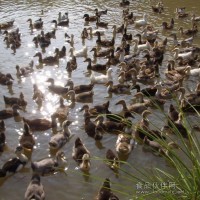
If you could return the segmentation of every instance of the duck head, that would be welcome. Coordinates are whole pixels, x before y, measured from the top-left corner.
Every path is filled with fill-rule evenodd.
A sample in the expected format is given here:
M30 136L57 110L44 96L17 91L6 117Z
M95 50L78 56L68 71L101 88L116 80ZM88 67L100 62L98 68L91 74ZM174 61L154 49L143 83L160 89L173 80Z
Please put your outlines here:
M90 159L90 155L87 153L85 153L82 158L82 162L80 164L80 169L85 172L88 172L89 171L91 166Z

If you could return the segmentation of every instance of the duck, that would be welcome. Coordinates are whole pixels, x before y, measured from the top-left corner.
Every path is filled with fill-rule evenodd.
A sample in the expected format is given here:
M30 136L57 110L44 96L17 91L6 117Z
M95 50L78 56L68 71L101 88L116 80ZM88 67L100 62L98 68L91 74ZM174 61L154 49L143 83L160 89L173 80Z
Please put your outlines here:
M151 7L153 12L158 13L162 13L164 10L163 3L162 2L158 2L155 6L152 5Z
M107 9L99 11L98 8L95 8L95 11L94 9L96 16L100 17L102 15L107 15L107 11L109 11Z
M151 87L147 87L141 90L140 87L140 86L141 85L137 84L135 85L130 89L136 89L138 93L139 92L142 92L145 96L150 97L155 96L156 92L157 92L157 88L155 86Z
M147 40L145 44L140 44L139 46L139 41L136 39L135 39L131 41L135 44L134 47L134 52L136 53L140 53L138 52L143 51L147 49L148 50L152 50L152 48L148 40Z
M33 22L31 18L30 18L26 21L29 22L30 22L30 28L34 28L39 29L43 27L43 22L41 18L40 18L34 22Z
M122 25L118 27L115 25L113 25L112 29L113 27L113 32L116 33L123 33L124 31L125 26L123 23Z
M112 40L101 40L101 36L99 32L97 32L98 39L96 40L96 44L100 45L104 47L109 47L114 46L115 42L115 40L113 36Z
M54 53L56 53L54 54L59 56L59 58L62 58L66 56L66 48L64 45L60 51L58 48L56 48Z
M62 168L65 169L67 165L67 160L66 160L64 152L59 150L56 154L55 157L56 158L51 157L45 158L39 161L35 161L31 162L31 167L34 174L38 174L42 176L48 175L57 171Z
M3 85L12 85L13 84L13 80L14 80L11 74L9 73L5 74L1 73L0 76L0 84Z
M198 76L200 76L200 66L199 64L198 68L193 68L192 70L191 66L188 66L186 69L186 75L189 76L193 77Z
M39 57L39 63L48 64L49 65L50 64L54 64L59 62L59 55L57 54L54 56L50 56L43 58L41 52L36 53L33 57Z
M12 104L12 109L5 109L0 111L0 120L6 119L14 117L18 117L20 115L18 111L20 109L22 109L18 106L20 105L15 104L13 106Z
M63 13L59 12L58 20L59 22L62 21L69 20L68 16L68 12L65 12L62 16L62 14Z
M105 29L95 29L94 31L92 27L88 27L87 31L88 29L89 31L89 33L91 37L94 36L92 35L97 36L97 32L101 33L100 34L100 35L104 35L105 33Z
M45 200L45 195L46 197L43 185L41 182L40 176L37 174L33 174L30 182L26 190L24 197L25 200L37 199L40 200Z
M72 122L73 121L65 120L62 124L62 131L61 131L56 134L52 136L49 142L49 145L50 149L58 150L64 146L67 142L67 140L68 142L71 135L71 129L70 131L69 126Z
M116 142L116 151L117 153L122 155L126 155L130 154L131 150L132 152L133 147L133 143L132 139L130 135L123 134L119 134Z
M69 19L64 19L66 20L63 20L59 22L56 21L58 20L52 20L51 22L55 24L55 28L57 28L57 26L68 26L69 24Z
M137 113L140 114L144 111L147 110L148 106L149 106L152 104L148 102L146 103L147 102L143 103L138 103L132 104L127 107L125 100L120 100L114 105L120 105L120 103L123 107L123 111L127 112L126 111Z
M86 22L92 22L97 21L97 17L98 18L95 14L95 16L91 16L88 14L84 14L84 16L83 17Z
M36 84L33 84L33 94L32 98L38 105L42 105L42 103L45 99L43 92L40 90Z
M31 130L34 131L43 131L47 130L51 128L56 128L57 126L56 119L56 115L51 115L51 120L50 120L43 118L30 119L28 119L23 117L23 122L28 124Z
M167 22L162 22L162 25L163 29L168 30L169 30L173 29L174 25L174 19L172 18L170 22L170 26Z
M83 143L81 139L78 137L77 137L74 144L72 151L72 158L78 163L81 170L85 171L89 171L90 169L91 164L90 163L90 152Z
M6 105L14 106L12 105L16 104L20 106L26 106L27 105L27 101L24 99L24 95L23 92L20 92L19 98L17 97L8 97L3 95L4 101Z
M122 7L131 5L130 4L130 1L128 0L123 0L118 4Z
M69 79L66 85L64 86L69 86L69 90L74 90L75 92L75 94L79 94L84 92L88 92L92 90L94 86L94 84L87 84L89 85L83 84L75 86L74 85L73 81Z
M127 28L124 28L124 32L123 35L122 40L127 40L125 41L129 40L132 40L133 39L132 34L127 34Z
M117 55L114 54L115 50L114 49L110 49L110 55L108 55L108 58L107 65L116 65L120 62L119 59L118 55L116 54Z
M109 68L106 73L106 75L103 75L95 76L93 72L92 72L90 77L91 83L96 84L94 83L104 84L110 80L112 80L112 72L113 72L112 68Z
M193 28L192 29L188 29L184 31L183 32L183 27L180 27L179 29L181 33L181 35L186 36L192 36L196 34L198 32L197 25L193 25Z
M25 154L24 156L23 149L21 146L17 146L15 151L16 157L12 158L5 162L0 170L0 177L4 177L7 176L12 173L13 174L17 172L23 168L28 162L28 159Z
M199 22L200 20L200 16L195 16L197 15L193 14L191 20L194 22Z
M83 61L86 62L88 62L87 70L91 70L99 72L104 71L110 66L106 63L104 64L98 64L100 63L94 64L92 64L92 62L91 58L87 58Z
M83 40L89 37L89 35L87 29L88 28L83 28L82 33L81 31L81 36L82 40Z
M74 90L69 90L67 94L65 95L70 96L71 103L72 102L91 102L93 99L94 92L92 90L87 92L83 92L78 94L76 94Z
M27 123L24 123L24 128L23 133L20 138L19 141L20 146L21 146L26 149L32 150L34 148L35 142L34 136L33 136L29 126Z
M120 165L119 159L117 155L115 155L115 153L110 149L108 149L106 153L106 163L109 167L111 169L115 171L117 171L119 169Z
M29 64L29 65L25 67L21 67L18 65L16 65L16 69L17 73L16 73L18 77L22 76L26 76L34 71L33 66L34 64L33 59Z
M70 34L72 35L68 37L71 38L65 41L70 44L71 47L75 46L74 45L74 34Z
M60 97L59 102L59 106L56 110L53 115L56 115L58 119L62 121L67 119L69 114L70 106L64 105L64 98L62 97Z
M79 50L75 50L75 49L71 47L69 51L71 54L70 56L73 57L71 56L80 57L87 57L87 54L88 50L87 46L83 46L83 48Z
M6 140L5 130L6 130L5 124L3 120L0 120L0 153L4 151L4 148Z
M110 48L103 51L98 51L97 48L93 47L90 52L94 51L92 52L94 52L93 56L96 57L104 57L109 55L111 50Z
M175 108L173 104L170 104L169 108L168 109L168 124L169 126L172 125L173 122L178 120L179 116L179 113L176 108Z
M77 57L73 56L72 55L71 60L68 61L66 67L66 71L67 69L68 73L71 73L72 71L77 69L77 63L76 58Z
M159 33L159 30L149 30L148 27L145 27L143 30L142 34L142 38L146 40L151 44L154 44L155 40L156 41L158 33Z
M182 57L184 59L188 59L194 55L194 51L191 51L183 53L179 53L180 49L179 51L179 48L176 48L171 51L176 53L174 53L174 58L176 59L180 57Z
M120 84L114 85L113 81L111 80L109 81L103 85L107 86L107 92L110 93L121 94L125 94L130 93L130 90L131 86L129 85Z
M13 26L15 20L11 20L3 23L0 23L0 29L7 29Z
M188 17L189 14L185 12L186 7L179 7L181 8L176 8L176 12L179 18L183 18Z
M100 21L100 17L98 15L96 22L96 26L98 27L102 27L107 28L108 24L107 22L102 22Z
M56 94L61 95L67 94L66 93L70 90L67 88L59 85L55 85L54 82L55 82L53 78L48 78L46 82L50 82L51 83L48 87L49 91Z
M144 12L143 19L137 20L135 21L135 25L138 26L146 26L147 24L147 14L145 13Z

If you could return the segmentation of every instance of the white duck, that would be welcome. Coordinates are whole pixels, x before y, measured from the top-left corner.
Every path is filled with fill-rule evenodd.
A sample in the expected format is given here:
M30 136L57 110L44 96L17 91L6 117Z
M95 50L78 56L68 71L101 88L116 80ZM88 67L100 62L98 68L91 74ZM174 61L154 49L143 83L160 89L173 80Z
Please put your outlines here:
M144 13L143 17L144 18L136 21L135 20L135 25L138 26L146 26L147 24L147 15L148 14Z
M177 59L178 57L182 57L184 59L188 59L192 57L193 53L192 51L183 53L179 53L179 48L175 48L175 49L171 51L176 52L174 54L174 58Z
M109 68L107 71L106 75L102 75L104 74L97 76L96 75L95 77L94 72L92 72L90 77L91 83L99 83L104 84L113 79L112 76L112 72L113 72L112 68Z
M89 34L92 35L93 35L97 36L97 32L101 33L100 34L100 35L104 35L105 34L105 30L103 29L97 29L93 30L92 27L90 27L86 30L89 30Z
M149 42L147 40L145 44L140 44L139 46L139 41L137 39L133 39L135 40L132 40L135 45L134 46L134 51L135 53L139 53L139 52L147 49L148 50L152 50L152 48Z
M69 126L72 122L68 120L65 120L62 124L62 131L52 136L50 140L49 145L51 149L57 149L57 150L64 146L67 142L68 141L71 134L71 131L69 130Z
M74 48L70 48L69 52L72 54L69 56L74 57L72 56L79 57L87 57L87 53L88 49L87 46L83 46L83 48L79 50L75 50Z
M190 76L200 76L200 66L199 64L198 68L191 69L191 66L188 66L186 70L186 74Z

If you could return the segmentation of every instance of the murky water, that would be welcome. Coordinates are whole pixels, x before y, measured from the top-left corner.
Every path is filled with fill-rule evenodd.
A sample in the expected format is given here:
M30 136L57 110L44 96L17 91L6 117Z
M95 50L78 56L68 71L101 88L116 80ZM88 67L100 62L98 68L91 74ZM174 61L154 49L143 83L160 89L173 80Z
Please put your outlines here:
M42 0L34 1L0 0L0 22L15 19L14 28L19 27L21 34L22 43L15 53L3 42L4 36L0 33L0 71L4 73L11 73L15 79L12 88L8 88L5 86L0 86L1 92L0 108L4 109L3 95L8 96L18 96L22 90L26 99L29 102L25 112L20 111L21 115L28 118L45 117L49 117L55 110L59 102L59 97L50 93L47 88L46 79L50 77L54 78L56 84L64 85L67 81L69 77L65 69L67 61L69 60L69 53L64 59L60 59L59 65L39 67L38 60L32 56L42 49L36 48L31 39L41 31L35 30L31 32L27 19L31 18L35 20L42 16L44 23L44 32L51 31L54 27L51 21L58 18L58 12L68 12L70 22L68 27L58 27L56 31L56 39L51 39L51 45L47 48L43 54L44 56L53 54L55 48L60 48L65 45L68 53L70 46L65 40L64 33L75 34L74 43L75 50L81 49L83 45L80 36L84 26L83 13L93 14L96 7L101 10L108 9L108 14L101 18L109 23L106 35L111 38L112 28L114 24L118 25L122 23L122 8L119 7L119 1L103 0L93 1L89 0L85 1L81 0L64 1L62 0L52 1ZM128 194L115 192L121 200L130 199L130 195L135 187L128 177L122 173L117 177L102 161L108 148L115 149L116 135L105 135L102 141L102 146L100 149L93 139L88 137L83 130L83 114L78 111L83 104L77 102L75 106L70 112L69 118L74 122L70 127L75 137L70 142L65 145L63 149L69 161L69 168L66 175L62 173L42 178L42 182L45 188L47 199L52 200L58 198L72 200L83 199L88 200L93 199L102 183L105 178L109 177L113 183L111 187ZM160 29L159 36L160 39L169 36L169 32L162 32L161 27L162 21L169 21L173 16L175 19L175 32L181 24L186 28L191 26L190 18L182 20L177 18L174 12L176 7L186 7L189 13L196 13L199 17L200 13L200 2L194 0L176 1L168 0L164 1L165 12L161 14L152 13L150 1L144 0L142 1L131 1L130 9L136 16L141 17L145 11L148 16L150 25L152 22L156 29ZM30 162L23 171L8 178L0 180L0 199L5 200L17 199L22 199L27 186L31 177ZM92 154L92 165L89 176L83 176L80 171L76 169L77 165L71 156L74 139L79 136L82 139ZM168 168L164 159L142 151L141 145L136 145L127 160L131 164L136 167L154 168L155 167ZM7 142L5 151L0 157L0 167L8 159L14 155L14 150L18 143L18 139L22 131L23 123L14 121L13 118L6 120L6 138ZM43 132L35 132L36 142L36 148L30 156L33 161L43 158L50 155L48 142L52 134L50 130ZM86 84L90 82L89 77L85 74L87 64L83 62L85 58L77 58L78 65L78 69L72 72L72 79L75 84ZM44 91L46 99L42 107L39 111L32 99L32 83L37 83L40 88ZM33 59L35 64L34 73L27 77L17 78L15 67L17 63L21 66L28 64ZM107 96L106 87L102 85L95 85L93 103L94 105L101 104L107 100L105 97ZM112 95L110 110L116 113L120 112L122 107L114 105L120 99L130 100L130 96L124 95ZM164 117L158 110L149 120L162 126L163 124L159 119ZM96 37L90 40L85 40L85 44L89 50L95 45ZM133 33L141 32L141 29L136 28L132 24L127 30ZM184 85L192 89L196 83L196 80L190 80ZM137 172L122 164L123 170L127 170L131 173L136 174ZM197 36L194 43L200 44L200 38ZM116 39L116 44L120 44L121 36ZM167 51L165 59L172 55ZM160 71L165 70L165 61ZM98 59L98 62L104 63L104 59ZM129 188L124 189L120 186L127 186L128 184ZM90 26L95 27L95 23L89 23ZM92 53L88 52L88 57L92 57ZM169 44L173 40L169 37ZM115 74L117 68L113 66ZM41 16L41 10L45 13ZM191 118L197 119L196 115ZM168 102L165 107L168 108ZM134 122L138 121L137 117ZM135 90L131 93L135 94Z

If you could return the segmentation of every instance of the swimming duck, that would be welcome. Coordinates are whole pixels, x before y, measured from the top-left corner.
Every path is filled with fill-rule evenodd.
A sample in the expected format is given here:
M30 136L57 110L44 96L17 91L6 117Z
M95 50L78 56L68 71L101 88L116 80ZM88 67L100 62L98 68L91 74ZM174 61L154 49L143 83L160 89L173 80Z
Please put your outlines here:
M115 85L114 86L113 81L109 81L104 85L107 86L107 92L110 93L122 94L126 93L124 94L130 93L130 90L131 86L129 85L119 84Z
M174 104L170 104L168 111L168 125L170 126L173 122L178 120L179 116L179 113L173 105Z
M33 84L33 94L32 98L38 105L42 105L42 101L43 102L45 98L43 93L38 87L36 84Z
M131 41L135 44L134 47L134 52L136 53L140 53L138 52L143 51L147 49L148 50L152 50L152 48L148 40L147 40L145 44L143 44L139 45L139 41L136 39L135 39Z
M26 123L24 123L24 128L23 133L19 140L19 143L23 148L32 150L33 149L35 144L35 140L30 130L30 128L28 124Z
M60 51L58 48L56 48L54 53L56 53L54 54L59 56L59 58L62 58L66 56L66 48L64 45Z
M176 48L171 51L176 53L174 53L174 58L176 59L180 57L182 57L184 59L188 59L194 55L194 51L191 51L183 53L179 53L180 49L179 51L179 48Z
M91 83L95 84L93 83L99 83L104 84L110 80L112 80L112 72L113 72L112 68L109 68L106 73L106 75L103 75L95 76L93 72L92 72L90 77Z
M112 29L113 27L113 32L116 33L123 33L124 31L125 26L123 23L122 25L118 27L115 25L113 25Z
M141 92L146 96L148 97L155 96L157 89L155 86L151 87L147 87L141 90L140 87L141 86L137 84L133 86L132 89L136 89L138 91L136 92Z
M59 62L59 55L57 54L54 56L50 56L43 58L41 52L36 53L33 57L39 57L39 63L48 64L54 64Z
M43 22L41 18L40 18L34 22L33 22L31 18L30 18L26 21L29 22L30 22L30 28L34 28L39 29L43 27Z
M149 137L145 136L143 140L143 144L144 146L143 147L145 148L150 147L150 150L157 154L158 153L162 152L163 151L163 147L161 145L158 141L153 141L147 138Z
M87 70L91 70L99 72L99 71L102 72L100 71L105 71L109 66L107 63L103 64L98 64L100 63L94 64L92 64L92 62L91 58L87 58L83 61L86 62L88 62Z
M97 16L96 15L94 16L89 16L89 14L84 14L83 18L84 18L86 22L92 22L97 20Z
M73 81L69 79L66 85L64 86L69 86L69 90L74 90L75 92L75 94L77 94L90 91L93 89L94 85L94 84L83 85L79 85L75 86L74 85Z
M116 156L114 152L110 149L108 149L106 153L106 160L107 158L106 163L112 170L117 171L119 168L120 163L119 160L118 156Z
M69 114L70 106L64 105L64 98L62 97L60 97L59 102L59 106L54 113L54 115L56 115L58 119L62 121L67 119L67 118Z
M143 19L142 19L135 21L135 25L138 26L146 26L147 24L147 16L146 12L143 16Z
M13 83L12 79L13 80L14 80L11 74L9 73L5 74L1 73L0 76L0 84L3 85L12 85Z
M82 32L81 33L81 37L83 40L89 37L89 35L87 29L88 28L83 28Z
M49 145L50 149L55 149L57 150L61 148L66 144L69 139L71 135L71 130L70 132L69 126L72 122L68 120L65 120L62 124L62 131L59 132L52 136L49 142Z
M158 2L154 7L152 4L151 8L152 6L152 11L156 13L162 13L160 12L164 11L164 7L162 2Z
M107 22L102 22L100 21L100 17L98 15L96 25L98 27L102 27L107 28L108 24Z
M11 106L15 104L18 104L20 106L26 106L27 105L27 101L25 101L24 96L25 95L21 92L19 96L19 98L15 97L8 97L3 95L4 101L6 105L10 105Z
M66 20L63 20L59 22L56 21L58 20L56 20L50 21L55 24L55 28L57 28L57 26L68 26L69 24L69 19L64 19Z
M12 21L3 22L5 23L0 23L0 29L6 29L12 27L14 23L14 20L10 20Z
M19 171L21 169L27 164L28 160L28 159L23 153L23 148L20 146L18 146L15 151L16 157L10 159L6 162L4 164L0 170L0 177L4 177L10 174L11 173L15 173Z
M164 22L162 23L163 29L168 30L169 30L173 29L174 25L174 19L172 18L170 22L170 26L167 22Z
M69 90L67 94L65 95L70 96L70 100L73 102L91 102L93 98L94 92L92 90L87 92L84 92L77 94L76 95L74 90Z
M71 47L75 46L74 45L74 34L70 34L72 35L68 37L71 38L65 41L70 44Z
M99 32L97 32L98 39L96 40L96 44L100 45L104 47L109 47L114 46L115 42L115 40L113 36L112 40L101 40L101 36Z
M116 55L114 49L110 49L110 55L108 57L107 65L117 65L120 61L119 62L119 57L117 53Z
M130 154L131 150L132 152L133 147L133 143L132 139L130 135L120 134L119 133L116 143L116 152L119 154L126 155Z
M29 65L25 67L21 67L18 65L16 65L17 75L18 77L22 76L26 76L34 71L33 66L34 64L33 59L29 64Z
M127 34L127 28L124 28L124 32L123 35L122 40L132 40L133 39L132 34Z
M128 0L122 0L119 5L122 7L125 6L129 6L130 5L130 1Z
M109 55L111 50L110 48L103 51L98 51L97 48L93 47L90 52L94 51L94 52L93 56L96 57L104 57Z
M31 130L34 131L43 131L47 130L51 128L55 128L57 127L56 118L58 116L52 115L51 116L51 120L50 120L43 118L31 119L33 120L28 119L23 117L23 122L28 124Z
M3 152L6 140L5 131L6 127L5 129L5 124L3 120L0 120L0 152Z
M57 171L61 168L65 168L67 164L67 163L64 152L62 151L58 151L56 154L55 158L51 157L45 158L39 161L35 161L31 163L31 167L34 173L36 173L42 175L42 176L47 175L53 173Z
M40 177L38 174L33 174L30 182L26 190L24 198L26 200L36 199L40 200L44 200L45 198L45 193L44 188L41 182Z
M196 76L200 76L200 66L199 64L198 68L196 68L192 69L191 66L188 66L186 69L186 75L190 76L194 76L192 77Z
M71 71L77 69L77 63L76 58L77 57L73 56L71 58L67 63L67 64L66 68L68 72L73 72Z
M79 50L75 50L75 49L71 47L69 51L71 53L70 56L73 57L71 56L80 57L87 57L87 53L88 49L87 46L83 46L83 48Z
M188 16L189 14L185 12L186 7L179 7L181 8L176 8L176 12L179 18L184 18Z
M59 23L61 21L69 20L68 13L69 12L65 12L62 16L62 13L60 11L59 14L58 19Z
M193 25L193 28L192 29L188 29L184 31L183 32L183 27L180 27L179 29L181 33L181 35L186 36L191 36L195 35L198 31L197 25Z
M109 11L107 9L99 11L98 8L94 8L96 9L94 10L96 14L96 16L100 17L102 15L107 15L107 11Z
M50 82L51 84L52 85L48 86L48 89L52 92L59 95L63 95L67 93L69 90L68 88L58 85L55 85L54 83L54 79L52 78L48 78L46 82Z
M100 35L104 35L105 33L105 29L95 29L94 31L92 27L90 27L86 30L89 30L89 33L92 38L93 35L97 36L97 32L101 33L100 34Z
M74 160L78 163L80 168L81 168L81 170L85 171L89 171L90 167L90 153L89 151L85 146L79 137L78 137L75 141L72 151L72 156Z
M20 109L19 105L15 104L13 106L12 104L12 109L7 110L9 109L1 110L0 113L0 120L5 119L7 119L13 117L18 117L19 115L18 109L19 110Z
M195 22L196 22L200 21L200 16L195 16L197 15L193 14L191 20Z

